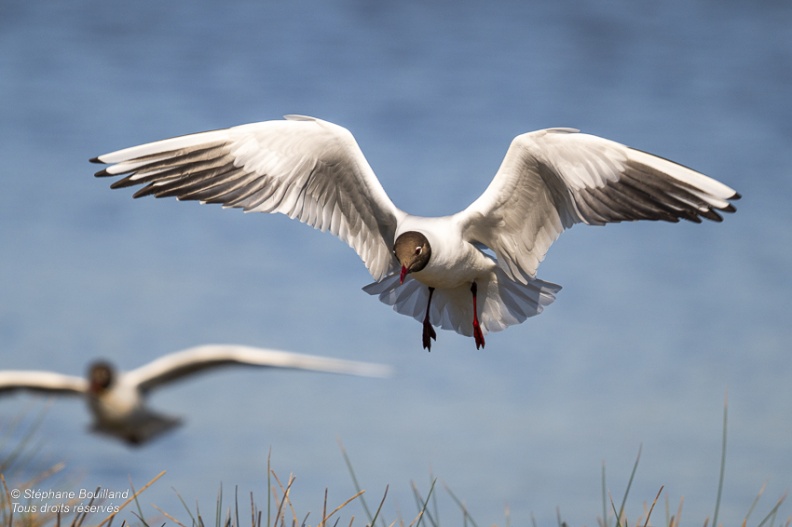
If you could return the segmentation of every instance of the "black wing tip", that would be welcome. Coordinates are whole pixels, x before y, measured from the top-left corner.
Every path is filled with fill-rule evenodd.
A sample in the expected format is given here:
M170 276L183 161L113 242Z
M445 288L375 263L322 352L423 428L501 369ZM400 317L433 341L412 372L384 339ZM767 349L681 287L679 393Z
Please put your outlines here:
M697 220L694 220L698 223L701 223L701 217L705 218L714 222L719 223L725 221L721 213L726 213L731 214L737 211L736 207L731 203L724 207L719 207L716 209L710 209L705 213L699 212L700 216L696 216ZM740 199L741 196L739 194L735 194L735 196L727 199L735 200Z
M135 199L150 195L154 195L155 197L159 197L154 191L154 190L149 184L134 193L132 197Z
M731 202L724 207L718 209L719 212L731 214L736 212L738 210ZM727 199L735 201L741 199L742 196L738 193L735 192L733 196ZM722 221L723 218L718 215L719 219L715 221Z
M111 175L113 175L108 173L106 168L99 171L94 174L95 177L106 177ZM90 157L89 162L95 164L107 164L107 163L101 160L101 156L97 156L92 158L91 159Z
M124 179L118 180L111 183L110 188L113 189L124 188L132 185L126 183L126 178Z
M714 206L704 211L699 210L690 215L681 215L682 218L696 223L702 223L702 218L718 223L725 221L721 213L726 213L731 214L737 211L736 207L731 203L726 204L728 205L722 207L718 206ZM741 194L736 192L731 196L727 198L727 200L736 201L742 198Z

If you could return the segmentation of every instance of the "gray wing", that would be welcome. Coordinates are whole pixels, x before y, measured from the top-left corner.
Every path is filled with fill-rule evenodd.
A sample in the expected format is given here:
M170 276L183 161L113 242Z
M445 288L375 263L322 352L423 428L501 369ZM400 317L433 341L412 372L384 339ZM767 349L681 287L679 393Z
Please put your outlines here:
M328 230L352 247L361 258L374 278L378 280L397 269L391 250L397 221L404 213L394 206L374 174L351 133L344 128L322 120L299 116L287 116L286 120L269 121L183 136L129 148L94 158L92 162L111 164L95 176L126 176L112 184L112 188L142 185L134 196L176 197L181 200L196 200L256 212L281 213L324 231Z
M0 371L0 394L22 391L28 391L48 394L67 395L82 395L88 392L88 382L83 378L44 371L9 371Z
M499 264L511 278L524 283L533 278L548 249L562 231L576 223L596 225L635 220L658 220L677 222L682 219L700 223L703 218L721 222L720 212L735 212L729 201L739 199L739 194L729 187L707 176L668 160L609 140L568 129L547 129L520 135L514 139L496 176L482 195L458 215L467 240L484 244L496 252Z
M390 367L384 365L344 360L238 345L202 345L164 356L125 374L125 381L137 385L144 391L211 369L231 365L289 369L373 377L386 376L390 374Z

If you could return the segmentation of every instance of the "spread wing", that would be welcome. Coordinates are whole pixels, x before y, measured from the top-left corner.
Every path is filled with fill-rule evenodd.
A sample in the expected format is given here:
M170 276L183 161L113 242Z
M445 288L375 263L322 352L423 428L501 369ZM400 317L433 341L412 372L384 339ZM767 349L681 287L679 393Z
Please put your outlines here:
M467 240L484 244L496 252L499 264L511 278L524 283L533 278L548 249L562 231L576 223L596 225L635 220L658 220L677 222L681 219L698 222L704 218L714 221L723 221L719 212L735 212L729 201L739 199L740 195L724 184L679 164L606 139L568 129L547 129L524 134L514 139L495 177L483 194L459 215Z
M30 391L48 394L69 395L82 395L88 392L88 382L83 378L44 371L0 371L0 394L9 393L17 391Z
M224 366L232 365L290 369L374 377L388 376L391 368L379 364L351 361L265 349L239 345L203 345L164 356L125 374L125 381L137 385L144 392L167 383L181 379L193 374Z
M126 176L112 183L112 188L142 186L133 196L175 197L181 200L196 200L255 212L282 213L323 231L328 230L352 247L361 258L374 278L378 280L398 270L391 251L397 221L404 213L395 207L377 179L351 133L344 128L322 120L300 116L287 116L285 120L269 121L183 136L133 147L100 156L90 161L112 165L96 173L97 177Z

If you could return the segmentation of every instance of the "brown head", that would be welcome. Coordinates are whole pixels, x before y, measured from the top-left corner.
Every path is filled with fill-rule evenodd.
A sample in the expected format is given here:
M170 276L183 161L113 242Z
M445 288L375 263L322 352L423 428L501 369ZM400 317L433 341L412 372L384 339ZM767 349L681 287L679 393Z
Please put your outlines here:
M88 376L90 392L96 395L100 394L107 390L113 383L115 378L115 373L113 368L107 361L97 361L92 363L89 369Z
M421 233L414 231L409 231L399 235L395 241L393 250L394 254L401 265L400 283L403 283L405 277L408 273L421 271L428 263L431 256L431 247L426 237Z

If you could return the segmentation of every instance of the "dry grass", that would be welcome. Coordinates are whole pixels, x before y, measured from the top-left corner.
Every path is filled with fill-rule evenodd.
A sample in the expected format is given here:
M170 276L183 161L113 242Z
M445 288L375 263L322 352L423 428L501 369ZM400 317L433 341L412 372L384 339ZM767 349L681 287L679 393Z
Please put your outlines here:
M367 527L440 527L440 508L450 506L461 515L461 522L452 524L474 527L478 525L463 503L446 484L439 493L434 477L425 494L413 483L411 488L415 503L415 514L409 517L386 518L385 506L388 496L387 486L382 496L375 495L372 502L367 501L368 495L359 483L349 456L341 444L341 452L356 490L355 494L337 505L328 503L326 490L321 512L298 513L298 506L292 500L293 475L284 481L271 469L268 458L266 501L260 504L252 493L242 506L236 489L230 504L226 504L221 485L213 512L208 517L197 508L192 512L179 495L185 510L178 513L154 507L155 511L145 515L137 498L165 473L160 473L138 490L111 513L71 509L67 512L14 511L12 492L26 489L41 488L42 482L54 489L68 490L76 487L73 481L61 478L65 469L61 463L42 463L38 461L39 446L35 433L43 416L43 411L28 422L21 416L2 428L6 431L0 437L0 527L110 527L114 525L152 527L174 526L185 527L333 527L363 525ZM681 499L673 514L668 496L663 497L662 485L652 500L644 503L633 521L629 520L626 512L629 494L640 460L640 449L618 507L607 491L604 466L602 473L602 511L595 523L601 527L647 527L651 525L679 527L683 503ZM758 522L753 523L752 517L764 492L762 488L741 523L741 527L791 527L792 517L782 521L778 515L786 496L779 498ZM703 527L717 526L726 457L727 406L724 406L721 470L713 516L703 520ZM511 519L507 509L504 513L504 527L511 527ZM557 527L568 527L558 510ZM664 501L665 515L663 521L656 518L663 513L657 505ZM35 476L20 481L19 474L33 472ZM101 510L101 500L87 504ZM353 511L361 511L363 518L356 518ZM11 442L12 430L19 439Z

